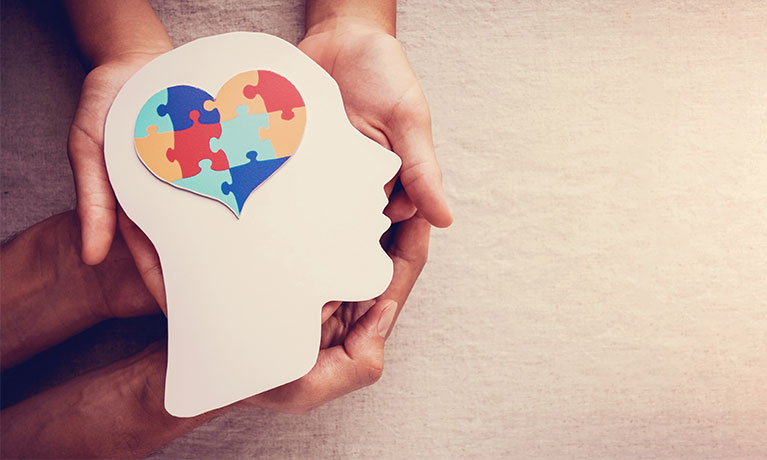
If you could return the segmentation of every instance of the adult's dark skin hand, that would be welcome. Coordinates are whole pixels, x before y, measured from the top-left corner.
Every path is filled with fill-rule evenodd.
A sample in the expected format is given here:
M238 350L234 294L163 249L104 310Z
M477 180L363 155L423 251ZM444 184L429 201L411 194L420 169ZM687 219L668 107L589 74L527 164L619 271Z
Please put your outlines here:
M303 413L350 392L371 384L381 376L384 360L384 344L426 260L430 227L426 220L417 215L394 227L386 237L385 246L394 263L394 278L385 293L373 301L358 303L329 303L323 307L321 345L317 363L308 374L295 381L221 409L191 418L176 418L165 412L163 401L167 354L165 343L154 344L142 352L101 369L87 373L8 408L0 413L1 436L0 449L3 457L66 458L115 458L144 456L216 416L237 407L262 407L288 413ZM139 232L129 241L150 243L130 220L120 218L120 229L103 265L89 266L80 261L77 244L80 228L73 211L49 219L29 229L1 248L2 299L0 329L4 367L16 364L106 318L144 315L165 310L161 271L157 261L139 258L135 266L122 233ZM154 287L152 292L144 284L145 279Z

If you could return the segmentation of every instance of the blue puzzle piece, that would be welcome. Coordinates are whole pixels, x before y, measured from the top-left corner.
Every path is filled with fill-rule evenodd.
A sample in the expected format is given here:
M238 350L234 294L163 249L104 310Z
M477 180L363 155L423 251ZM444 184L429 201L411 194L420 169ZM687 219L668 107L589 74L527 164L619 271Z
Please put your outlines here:
M268 178L290 158L288 157L266 160L257 160L260 155L253 151L247 153L247 157L251 162L229 169L232 179L232 183L222 183L221 188L222 192L228 195L231 194L235 197L238 211L238 216L252 191Z
M249 162L247 153L253 151L258 152L259 161L274 159L277 156L270 140L261 140L260 135L260 127L268 128L268 113L248 114L248 106L242 104L236 108L237 116L221 123L222 133L220 138L210 138L209 145L212 152L223 150L227 157L230 168L243 165Z
M158 106L157 111L158 115L169 115L175 132L191 128L193 123L189 115L192 110L200 112L199 123L204 124L216 124L220 122L220 115L217 109L206 111L203 105L206 100L214 100L213 96L202 90L191 86L183 85L179 85L167 88L167 103L162 105Z
M167 88L150 97L141 109L137 118L134 131L134 138L143 138L148 136L147 130L149 126L154 125L158 127L157 133L170 132L174 130L170 117L166 115L162 116L158 113L158 106L167 104L168 98Z
M222 202L228 206L235 214L239 215L239 208L234 196L226 194L222 191L222 184L232 182L232 177L229 170L217 171L211 169L213 162L209 159L204 159L199 162L201 172L196 175L186 178L178 179L172 183L182 188L191 190L197 193L213 198Z

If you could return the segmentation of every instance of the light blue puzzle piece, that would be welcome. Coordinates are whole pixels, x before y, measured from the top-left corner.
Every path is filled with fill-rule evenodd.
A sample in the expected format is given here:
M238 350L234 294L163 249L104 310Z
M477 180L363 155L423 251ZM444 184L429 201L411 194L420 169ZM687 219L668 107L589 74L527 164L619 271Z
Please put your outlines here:
M198 163L202 171L196 175L186 178L179 179L173 182L176 186L213 198L222 202L228 206L235 214L239 215L238 210L238 205L235 197L231 194L224 194L222 190L222 185L224 182L231 183L231 175L229 170L217 171L211 169L212 163L211 159L203 159Z
M142 107L136 120L134 135L135 138L142 138L148 136L147 127L154 125L158 127L157 133L161 133L174 131L170 116L166 115L162 116L158 114L157 109L160 105L164 105L168 103L168 93L166 88L151 97Z
M259 160L276 159L276 154L270 140L261 140L260 135L260 127L268 128L268 113L254 114L249 114L247 105L240 105L236 109L238 115L234 118L221 123L222 133L220 138L210 138L209 145L212 152L223 150L229 162L230 168L248 163L247 153L253 151L257 152Z

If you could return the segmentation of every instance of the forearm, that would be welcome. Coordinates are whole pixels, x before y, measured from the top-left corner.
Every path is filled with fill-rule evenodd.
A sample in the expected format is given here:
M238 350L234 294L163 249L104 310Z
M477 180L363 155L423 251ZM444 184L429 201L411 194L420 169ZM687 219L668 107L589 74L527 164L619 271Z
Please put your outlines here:
M176 418L165 412L163 402L166 359L166 349L164 343L157 343L138 354L109 366L83 375L4 410L0 414L2 458L107 458L142 457L218 415L225 409L210 412L194 418Z
M147 0L66 0L65 3L79 47L83 56L92 66L96 66L112 58L122 55L140 53L154 54L172 49L171 42L164 28Z
M352 19L358 21L362 21L381 28L391 35L396 35L396 0L306 0L306 28L307 34L316 32L320 29L332 28L339 20Z
M67 212L52 217L31 227L0 248L0 270L2 303L0 307L0 352L2 356L2 369L6 369L108 317L119 316L122 311L140 314L159 312L156 303L144 286L124 241L118 235L105 262L97 266L86 266L79 257L79 224L75 212Z

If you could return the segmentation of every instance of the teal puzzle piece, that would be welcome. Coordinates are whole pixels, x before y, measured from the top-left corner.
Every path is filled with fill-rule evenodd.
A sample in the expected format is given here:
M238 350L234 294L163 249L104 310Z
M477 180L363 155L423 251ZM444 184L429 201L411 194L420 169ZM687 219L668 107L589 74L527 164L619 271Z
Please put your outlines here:
M204 159L199 162L201 172L193 176L176 180L174 184L178 186L215 199L221 201L231 209L235 214L239 215L239 208L235 197L231 194L223 194L222 187L222 183L231 183L232 178L229 170L217 171L211 169L213 162L209 159Z
M229 162L230 168L246 164L251 160L246 156L248 152L254 151L258 153L258 160L276 159L276 153L270 140L261 140L260 135L260 127L268 128L268 113L254 114L248 114L248 106L240 105L236 109L238 115L230 120L221 123L222 133L220 138L210 138L209 145L212 152L223 150Z
M143 138L148 136L147 127L154 125L158 127L157 133L170 132L174 130L170 116L166 115L162 116L158 114L157 109L160 105L165 105L168 101L168 93L166 88L151 97L144 105L140 111L136 121L134 133L134 138Z

